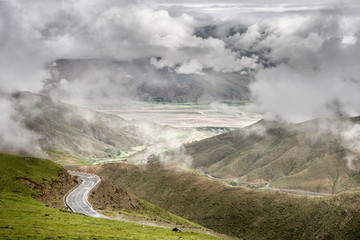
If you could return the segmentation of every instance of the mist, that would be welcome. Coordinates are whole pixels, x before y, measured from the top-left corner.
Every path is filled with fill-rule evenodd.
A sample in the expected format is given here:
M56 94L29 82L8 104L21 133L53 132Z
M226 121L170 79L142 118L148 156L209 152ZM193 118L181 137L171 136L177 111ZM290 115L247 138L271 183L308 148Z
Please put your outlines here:
M1 96L0 101L0 109L1 113L0 124L0 142L1 150L8 153L24 155L37 156L45 156L42 151L40 147L38 142L42 135L28 129L25 125L23 116L19 115L15 109L15 105L13 101L7 97Z
M264 1L230 1L226 2L212 1L180 2L160 1L138 2L120 1L28 1L0 1L0 89L4 94L0 99L4 113L0 119L3 123L0 135L5 149L18 148L16 136L24 138L22 145L26 148L39 139L39 135L24 127L21 119L16 119L18 112L5 96L15 91L29 91L46 95L70 103L84 105L121 103L159 99L169 102L214 102L213 108L229 111L216 103L220 101L248 101L247 111L263 114L269 120L277 119L296 123L316 118L342 118L360 115L360 103L358 95L360 89L359 76L359 64L360 9L356 1L344 1L342 5L332 1L292 1L285 4L280 1L271 1L264 5Z
M141 2L111 1L104 3L100 1L60 1L49 1L45 3L37 1L13 1L1 3L1 43L1 85L2 91L10 92L14 90L43 91L47 94L67 99L77 97L81 99L109 99L119 100L133 97L141 85L149 83L153 85L166 85L169 71L179 83L182 77L199 78L210 81L212 75L222 79L224 73L238 73L245 70L253 70L253 80L249 86L251 94L248 98L256 103L249 109L263 113L269 117L280 116L286 120L298 122L322 116L333 116L340 113L352 116L359 114L359 102L356 93L359 89L358 77L359 32L360 18L356 7L349 10L353 3L341 6L323 0L316 5L303 3L282 5L278 3L263 6L259 12L260 3L255 2L251 5L233 2L215 6L216 2L208 1L193 5L177 3L152 2L145 4ZM102 66L96 64L90 69L77 69L78 73L75 77L50 75L49 68L58 59L106 59ZM172 6L182 6L175 15ZM115 66L111 61L122 62L121 66ZM236 12L236 16L228 13Z

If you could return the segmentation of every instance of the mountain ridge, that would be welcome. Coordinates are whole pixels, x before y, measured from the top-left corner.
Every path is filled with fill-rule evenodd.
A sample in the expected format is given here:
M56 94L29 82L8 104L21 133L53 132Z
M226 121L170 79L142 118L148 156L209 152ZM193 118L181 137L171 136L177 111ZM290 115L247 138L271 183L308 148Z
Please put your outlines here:
M306 190L316 192L326 192L335 193L351 189L358 188L360 177L359 172L349 168L346 158L352 152L345 147L341 133L342 129L348 126L347 121L356 124L357 118L348 119L343 123L336 120L322 119L314 120L298 124L277 124L273 122L261 121L244 129L238 130L186 145L186 150L193 158L192 167L200 169L216 177L237 178L246 181L270 181L274 187ZM356 160L353 165L358 169L359 165Z

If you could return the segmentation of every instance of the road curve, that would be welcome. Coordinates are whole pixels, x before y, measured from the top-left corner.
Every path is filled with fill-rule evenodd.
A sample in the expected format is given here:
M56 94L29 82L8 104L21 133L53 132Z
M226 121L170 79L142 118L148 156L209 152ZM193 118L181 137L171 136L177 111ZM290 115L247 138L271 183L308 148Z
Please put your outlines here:
M101 181L99 177L95 175L88 174L77 172L71 171L67 171L72 175L80 177L82 181L80 185L68 194L65 199L66 205L74 212L83 214L88 216L100 218L104 218L108 219L109 218L97 212L93 209L91 205L88 201L88 197L91 190Z

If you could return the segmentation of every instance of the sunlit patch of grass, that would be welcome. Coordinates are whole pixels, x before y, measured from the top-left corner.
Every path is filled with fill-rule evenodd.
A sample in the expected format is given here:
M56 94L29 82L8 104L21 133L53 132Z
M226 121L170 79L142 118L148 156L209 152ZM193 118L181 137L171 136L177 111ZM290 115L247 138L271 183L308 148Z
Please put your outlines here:
M204 234L189 232L184 232L178 233L166 228L158 228L123 222L105 219L98 219L46 207L43 203L37 201L30 197L12 193L0 192L0 199L1 206L0 211L0 238L17 239L53 239L57 238L72 239L179 239L179 237L186 239L217 239Z
M36 194L36 192L20 182L18 179L22 178L27 179L37 184L41 184L45 181L51 182L58 181L58 174L63 171L65 171L61 166L54 163L48 160L29 157L23 157L11 155L0 153L0 191L14 192L19 193L30 195L31 194Z

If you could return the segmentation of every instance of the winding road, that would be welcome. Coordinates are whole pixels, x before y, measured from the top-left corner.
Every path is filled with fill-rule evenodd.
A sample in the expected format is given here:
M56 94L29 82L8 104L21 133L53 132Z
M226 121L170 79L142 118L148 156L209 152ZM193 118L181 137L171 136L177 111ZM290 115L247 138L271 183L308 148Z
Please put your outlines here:
M109 218L95 211L87 200L90 192L96 185L100 183L101 180L98 176L71 171L67 171L72 175L77 176L81 178L82 182L79 186L72 191L66 196L65 201L66 205L71 209L71 211L93 217L110 219Z

